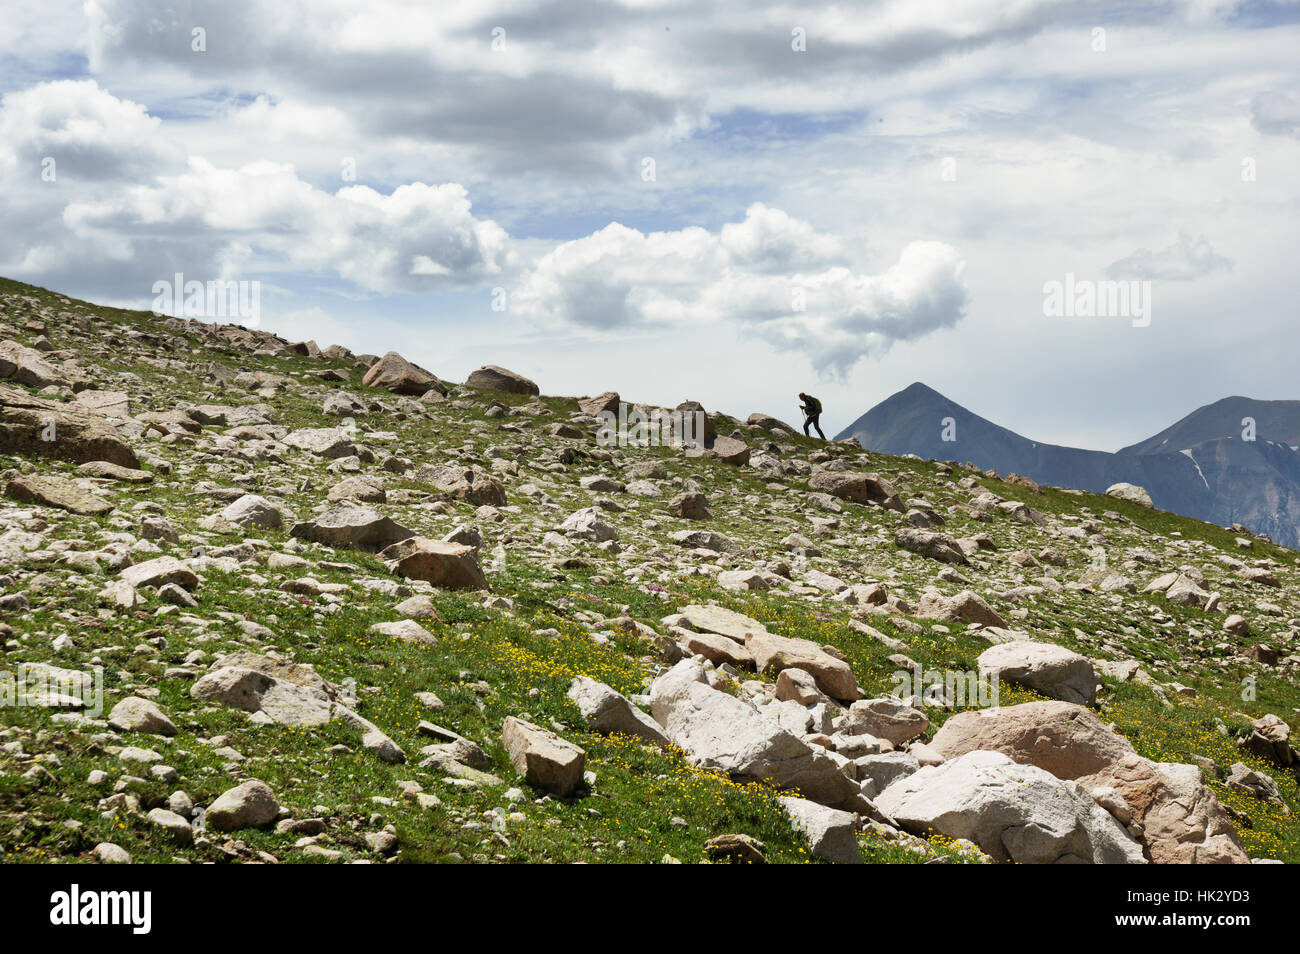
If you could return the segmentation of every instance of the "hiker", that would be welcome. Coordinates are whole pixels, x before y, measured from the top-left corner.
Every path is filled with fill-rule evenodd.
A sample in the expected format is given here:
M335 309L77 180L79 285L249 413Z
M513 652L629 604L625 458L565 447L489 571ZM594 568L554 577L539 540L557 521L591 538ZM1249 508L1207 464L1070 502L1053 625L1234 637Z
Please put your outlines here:
M803 427L805 436L809 436L809 425L815 428L821 439L826 440L825 435L820 427L819 418L822 411L822 404L816 397L800 392L799 397L802 403L801 407L805 415Z

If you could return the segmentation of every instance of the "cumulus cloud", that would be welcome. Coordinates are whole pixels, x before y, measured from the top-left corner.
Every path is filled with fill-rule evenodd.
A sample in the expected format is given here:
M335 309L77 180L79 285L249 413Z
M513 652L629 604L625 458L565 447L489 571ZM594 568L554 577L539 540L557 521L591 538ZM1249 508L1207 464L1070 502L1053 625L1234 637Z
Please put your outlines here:
M402 185L386 196L366 186L344 187L331 195L300 180L291 165L262 161L233 170L217 168L197 157L183 175L163 177L154 185L130 188L109 200L69 205L63 218L77 232L101 230L118 236L150 236L161 230L186 235L221 236L225 241L224 259L254 266L259 263L318 272L331 271L365 289L378 292L427 290L445 285L471 283L499 274L508 259L507 235L494 221L475 219L466 190L456 183L433 186L417 183Z
M1129 255L1110 264L1107 268L1107 278L1114 279L1192 281L1217 271L1232 269L1232 261L1216 253L1205 236L1194 236L1180 229L1177 239L1169 246L1156 250L1140 248Z
M777 97L790 109L856 109L876 100L879 92L863 76L888 76L1002 43L1023 42L1050 27L1089 24L1106 5L1102 0L887 0L848 9L835 5L792 7L784 0L726 0L706 5L678 2L574 3L570 0L481 0L469 5L373 0L361 8L352 0L177 0L160 13L156 0L87 0L91 61L94 70L165 69L194 83L262 92L323 107L335 106L354 117L363 134L458 145L497 171L538 170L588 177L595 171L626 172L626 149L670 143L707 125L710 115L738 108L770 109ZM195 29L204 30L205 50L192 49Z
M155 278L180 270L210 278L227 278L246 270L296 270L335 274L371 292L417 291L474 283L497 275L512 262L505 229L473 214L467 190L459 184L407 183L386 194L357 184L330 193L300 179L292 165L262 160L229 170L193 156L164 136L161 122L140 105L114 97L92 81L46 83L5 97L0 106L0 222L7 225L0 240L0 269L34 281L80 276L109 282L108 292L117 298L143 298ZM54 177L42 178L43 160L53 159Z
M655 326L685 335L699 323L731 322L739 333L757 336L778 348L805 351L820 371L843 375L863 356L881 354L897 341L913 340L956 323L964 314L969 295L963 279L965 265L955 249L941 242L913 242L903 249L896 263L879 275L860 274L844 263L851 256L838 237L822 234L783 212L756 202L741 222L727 224L715 233L697 227L648 234L614 223L587 237L564 243L540 258L511 297L511 311L517 317L543 324L570 324L590 332L615 333Z

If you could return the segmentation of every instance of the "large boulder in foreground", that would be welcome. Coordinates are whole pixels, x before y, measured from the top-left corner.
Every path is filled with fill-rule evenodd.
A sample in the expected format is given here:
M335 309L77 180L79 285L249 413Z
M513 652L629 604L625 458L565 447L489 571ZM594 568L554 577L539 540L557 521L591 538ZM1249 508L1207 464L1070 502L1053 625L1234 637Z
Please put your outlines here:
M431 373L408 361L397 353L390 351L371 365L364 376L362 383L366 386L384 389L397 394L421 396L432 389L444 394L446 390L445 386Z
M107 461L125 468L139 469L139 459L130 446L104 417L75 404L66 404L36 397L22 391L0 387L0 453L67 460L78 463L98 460Z
M977 664L980 671L996 675L1000 681L1014 681L1056 699L1082 705L1090 705L1094 701L1097 679L1092 663L1087 657L1061 646L1033 641L1022 640L1003 643L990 647L978 657Z
M1249 864L1250 860L1243 847L1227 812L1207 785L1198 766L1178 763L1156 763L1132 752L1096 774L1079 780L1090 789L1112 787L1132 809L1134 822L1143 826L1143 839L1152 862L1164 864Z
M492 364L478 368L467 379L466 384L471 387L501 391L508 393L537 396L540 392L538 385L529 379L507 369Z
M999 752L975 751L936 766L926 767L891 784L876 800L876 806L913 834L931 832L972 841L996 861L1032 864L1055 863L1146 864L1141 847L1109 812L1102 808L1079 783L1061 780L1037 767L1019 764Z
M1018 705L964 711L952 715L936 733L929 747L950 760L975 750L999 751L1020 763L1035 765L1062 779L1074 780L1097 772L1134 751L1129 742L1106 726L1093 712L1079 705L1058 701L1038 701Z
M989 750L1004 754L1019 763L1039 767L1061 779L1076 780L1090 790L1113 788L1131 809L1133 822L1143 826L1141 840L1151 861L1158 863L1249 863L1228 815L1204 781L1198 767L1174 763L1155 763L1136 754L1129 742L1109 729L1088 709L1068 703L1047 701L954 714L936 734L929 747L951 760L973 752Z
M759 713L752 705L709 686L704 668L693 660L685 659L654 681L651 688L651 711L669 738L686 752L692 764L743 779L767 781L782 789L797 789L803 796L822 804L851 811L871 810L857 783L849 779L823 749L813 747Z
M379 550L413 536L413 532L373 509L347 501L341 501L331 506L315 519L294 524L289 531L291 536L321 543L336 548L354 547L366 550Z

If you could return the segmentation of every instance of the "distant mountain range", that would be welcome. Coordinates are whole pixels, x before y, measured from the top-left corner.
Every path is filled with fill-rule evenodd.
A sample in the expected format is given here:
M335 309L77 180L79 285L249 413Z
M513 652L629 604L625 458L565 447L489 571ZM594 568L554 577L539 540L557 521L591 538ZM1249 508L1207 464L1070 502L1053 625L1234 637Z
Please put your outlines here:
M896 455L911 453L927 459L968 461L983 469L1022 474L1044 484L1101 492L1114 483L1129 482L1145 487L1157 507L1225 526L1238 523L1290 547L1300 547L1300 401L1264 401L1232 396L1200 408L1154 436L1112 454L1033 441L977 415L919 381L878 404L837 435L837 440L856 436L865 448ZM1254 440L1247 440L1242 421L1254 419Z

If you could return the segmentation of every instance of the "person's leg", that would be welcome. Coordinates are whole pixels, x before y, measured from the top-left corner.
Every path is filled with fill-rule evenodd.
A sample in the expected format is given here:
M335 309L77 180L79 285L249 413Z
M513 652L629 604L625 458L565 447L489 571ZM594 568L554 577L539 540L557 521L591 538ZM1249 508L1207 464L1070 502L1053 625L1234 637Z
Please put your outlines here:
M805 415L805 419L803 423L803 429L805 436L809 436L809 427L813 420L813 418L809 416Z
M826 441L826 438L820 427L819 420L819 415L815 415L811 420L821 439Z

